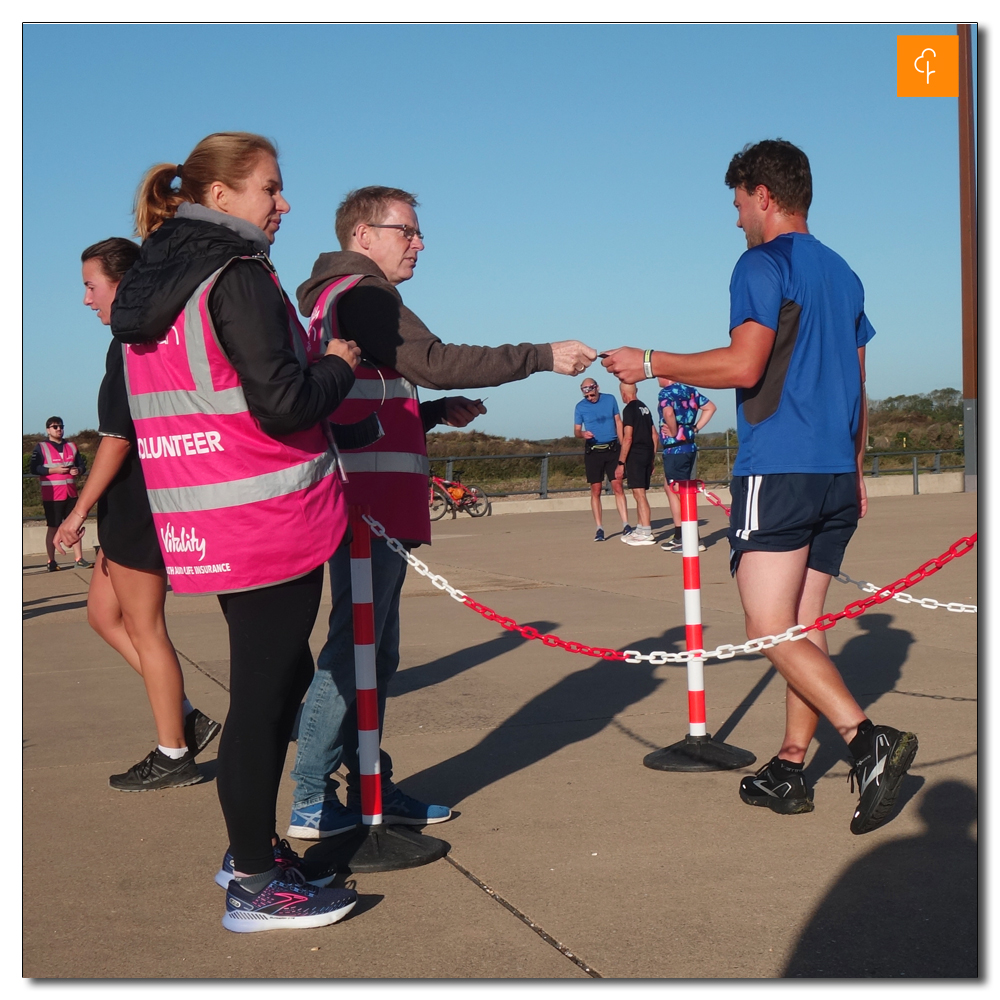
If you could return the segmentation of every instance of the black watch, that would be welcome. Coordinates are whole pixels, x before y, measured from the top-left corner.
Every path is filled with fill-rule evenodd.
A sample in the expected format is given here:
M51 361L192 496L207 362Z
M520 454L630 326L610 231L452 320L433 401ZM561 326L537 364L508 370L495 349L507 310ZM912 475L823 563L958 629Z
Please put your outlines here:
M616 463L620 466L624 466L626 464L624 461L620 460Z

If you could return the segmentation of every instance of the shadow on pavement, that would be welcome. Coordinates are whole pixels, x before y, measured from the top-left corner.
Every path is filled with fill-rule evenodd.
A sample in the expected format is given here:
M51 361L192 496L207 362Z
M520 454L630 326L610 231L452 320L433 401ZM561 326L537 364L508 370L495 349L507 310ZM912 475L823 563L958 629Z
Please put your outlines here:
M848 868L817 907L801 935L782 975L787 978L978 978L978 845L968 829L977 819L977 796L972 788L961 782L950 780L935 785L925 793L918 811L927 828L923 835L884 843Z
M80 601L75 601L52 605L41 608L30 608L23 611L22 620L24 621L45 615L58 612L79 609L87 607L87 599Z
M387 694L389 698L398 697L448 680L467 670L485 663L518 647L529 641L516 631L504 631L502 635L489 640L463 649L429 662L398 671L390 681ZM559 623L547 621L534 621L523 624L534 628L544 635L558 627Z
M573 743L589 739L610 724L615 716L648 696L664 682L653 675L658 667L645 663L632 665L617 661L601 660L564 678L531 700L469 750L415 774L401 783L407 792L425 800L456 805L491 784L532 765ZM658 648L676 653L684 637L683 625L627 646L645 653Z
M864 711L885 694L895 687L901 676L901 669L915 640L910 631L890 627L895 618L890 614L868 613L856 619L858 626L866 632L850 639L839 654L832 657L848 688ZM840 761L849 760L849 752L843 739L825 718L821 718L815 736L819 747L804 772L807 781L812 785ZM891 725L892 719L874 719L876 723ZM775 734L777 745L781 734Z

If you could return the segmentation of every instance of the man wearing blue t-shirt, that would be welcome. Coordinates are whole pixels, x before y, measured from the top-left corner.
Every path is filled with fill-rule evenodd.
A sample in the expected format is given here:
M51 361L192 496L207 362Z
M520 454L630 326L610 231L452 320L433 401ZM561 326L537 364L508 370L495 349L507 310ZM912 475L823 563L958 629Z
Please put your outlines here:
M867 506L861 469L867 433L867 411L864 391L865 345L875 334L864 312L864 288L844 260L809 234L806 218L812 197L811 171L805 153L783 140L766 140L744 149L732 159L726 176L748 248L737 263L731 281L730 346L692 355L623 348L605 355L604 366L625 382L660 376L708 388L736 387L740 445L731 486L733 501L729 534L733 572L738 584L749 637L777 635L796 625L809 625L821 614L831 577L838 574L845 548ZM779 643L765 653L786 681L786 730L779 752L755 775L741 780L742 801L786 814L812 811L814 798L801 769L821 713L848 743L861 796L850 826L855 835L873 830L888 820L903 777L918 748L915 734L870 723L828 656L824 631L811 630L804 641Z
M585 440L585 470L591 493L591 506L596 525L595 541L605 541L602 520L601 493L605 477L610 482L618 512L622 521L622 535L626 536L633 530L627 521L627 504L622 485L621 477L617 476L623 429L617 403L613 396L601 393L595 381L587 377L580 386L584 399L577 403L574 412L574 436Z

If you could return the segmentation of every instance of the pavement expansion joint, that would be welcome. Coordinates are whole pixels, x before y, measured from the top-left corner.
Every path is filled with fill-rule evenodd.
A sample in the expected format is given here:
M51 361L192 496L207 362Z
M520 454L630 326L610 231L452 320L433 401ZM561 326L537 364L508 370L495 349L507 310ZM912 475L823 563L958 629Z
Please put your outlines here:
M946 700L960 702L969 702L978 703L978 698L974 697L952 696L905 691L893 689L884 693L902 695L914 697L927 698L935 700Z
M195 660L188 656L175 646L175 650L178 656L186 662L190 664L202 674L215 683L229 694L229 687L223 683L206 670Z
M482 890L525 924L548 944L558 951L589 976L596 979L605 978L577 956L569 949L536 924L521 911L454 859L451 854L446 854L444 859Z

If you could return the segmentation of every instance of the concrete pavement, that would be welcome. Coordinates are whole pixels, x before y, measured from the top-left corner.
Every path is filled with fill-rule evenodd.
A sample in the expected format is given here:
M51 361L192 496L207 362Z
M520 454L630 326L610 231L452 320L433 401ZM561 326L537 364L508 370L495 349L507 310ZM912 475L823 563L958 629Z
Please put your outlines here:
M684 737L687 689L683 667L606 663L546 647L490 624L410 572L402 601L402 662L388 701L385 743L406 792L455 807L460 816L426 831L450 842L450 858L410 871L350 876L362 897L351 917L332 927L241 936L222 930L223 893L211 881L227 843L215 791L214 744L199 760L205 782L185 789L125 795L107 787L107 775L126 769L153 747L154 732L141 681L86 625L87 570L46 574L43 556L24 559L24 835L30 867L44 861L46 893L24 886L24 976L42 978L603 978L938 977L977 975L977 617L891 602L827 632L833 657L874 721L916 731L921 746L892 821L862 838L847 830L854 804L841 742L829 728L820 729L806 772L816 785L814 813L786 818L741 804L735 789L745 773L671 774L643 768L644 754ZM593 645L650 650L684 648L680 556L650 548L595 543L588 511L439 521L433 546L416 553L449 581L515 621ZM854 578L890 583L978 528L975 494L875 497L843 565ZM766 760L777 748L783 724L783 687L762 656L742 656L705 667L709 732ZM168 596L168 621L193 702L216 719L226 716L228 667L224 622L215 599ZM744 639L737 591L728 574L724 516L712 508L702 513L705 646ZM976 604L975 551L914 588L913 595ZM834 582L826 609L838 610L861 594ZM278 801L279 833L287 824L291 786L285 781ZM322 644L328 597L312 637L315 652Z

